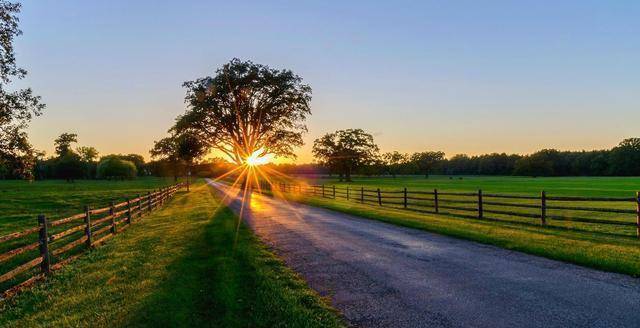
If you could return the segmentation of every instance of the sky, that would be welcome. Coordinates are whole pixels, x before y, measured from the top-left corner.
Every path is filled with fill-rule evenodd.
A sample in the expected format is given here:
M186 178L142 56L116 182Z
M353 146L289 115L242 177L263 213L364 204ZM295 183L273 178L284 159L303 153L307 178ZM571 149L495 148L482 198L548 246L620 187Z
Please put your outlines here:
M459 153L476 154L498 152L526 154L544 148L571 150L611 148L624 138L640 136L640 1L191 1L99 1L25 0L20 18L24 34L15 41L18 64L29 71L29 76L18 85L30 85L47 105L43 115L33 120L28 133L34 146L51 154L55 137L64 132L76 132L79 137L79 145L94 146L104 155L112 153L138 153L147 157L153 142L165 136L175 117L185 111L183 82L214 74L216 69L234 57L293 71L313 88L312 115L307 122L306 144L298 152L298 162L310 162L313 139L338 129L361 128L373 134L382 151L444 150L448 157Z

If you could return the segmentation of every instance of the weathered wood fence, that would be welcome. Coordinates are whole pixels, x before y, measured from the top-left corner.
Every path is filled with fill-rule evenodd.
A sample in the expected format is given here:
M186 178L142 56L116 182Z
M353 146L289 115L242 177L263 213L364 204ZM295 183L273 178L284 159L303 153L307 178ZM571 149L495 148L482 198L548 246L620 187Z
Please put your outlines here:
M635 228L635 235L640 239L640 192L636 192L633 197L589 197L567 196L549 196L544 190L537 196L510 194L485 193L481 190L474 192L459 192L443 191L436 189L432 191L410 191L406 188L395 190L367 189L363 187L356 188L319 185L303 185L280 182L273 184L261 182L260 187L266 190L272 190L276 187L279 192L299 193L311 196L334 199L341 198L347 200L361 203L429 213L441 213L442 208L482 219L488 214L535 219L542 225L547 226L549 220L613 226L626 226ZM550 214L551 211L556 212L586 213L590 215L568 215ZM603 214L607 212L615 217L598 218L598 213ZM635 219L624 220L616 217L624 214Z
M4 249L9 249L0 254L0 269L0 284L4 291L1 298L9 297L20 289L46 277L53 271L74 260L86 250L100 245L113 236L129 227L134 220L160 207L182 187L187 186L183 182L167 187L154 190L117 204L111 202L109 206L95 209L85 206L83 212L61 219L51 220L44 215L37 216L37 226L26 230L0 236L0 245ZM29 253L36 250L36 254Z

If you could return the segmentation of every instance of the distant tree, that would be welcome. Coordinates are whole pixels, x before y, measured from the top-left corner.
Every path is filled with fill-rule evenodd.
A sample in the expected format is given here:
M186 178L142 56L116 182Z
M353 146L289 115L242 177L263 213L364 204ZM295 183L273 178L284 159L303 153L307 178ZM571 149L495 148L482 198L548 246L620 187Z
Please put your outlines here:
M426 151L424 152L417 152L411 155L411 160L425 176L425 178L428 178L430 172L435 166L437 164L444 160L445 153L440 151Z
M45 106L40 101L41 97L33 95L31 88L21 89L10 86L15 80L22 80L26 76L27 70L17 67L13 45L14 38L22 34L18 26L19 20L17 16L21 8L20 4L2 0L0 4L0 162L3 168L3 177L24 178L32 178L33 167L35 162L35 152L28 141L25 131L32 117L40 115Z
M403 165L406 165L407 162L409 162L409 155L407 154L401 153L397 151L383 153L382 158L386 171L394 178Z
M306 132L305 119L310 113L311 88L303 83L301 78L288 70L277 70L248 61L234 59L217 70L213 77L206 77L183 83L187 90L186 101L188 108L186 112L178 118L172 132L178 135L186 132L198 138L199 142L226 155L237 164L243 164L246 158L258 151L263 155L270 153L277 156L294 157L294 148L303 145L302 134Z
M54 166L54 173L57 178L64 179L69 182L73 182L75 179L82 178L85 173L85 166L81 159L79 155L72 151L69 151L61 156L55 159Z
M610 153L610 170L612 175L633 176L640 176L640 138L628 138L619 143L619 145L613 148Z
M80 157L82 161L87 162L92 162L96 161L99 155L98 151L94 147L86 146L81 146L76 149L76 150Z
M372 163L378 156L379 147L374 143L372 135L367 133L361 129L347 129L329 133L314 141L313 154L318 161L331 169L337 170L340 175L340 180L344 179L351 181L352 172L359 167Z
M2 162L4 174L4 178L13 178L32 179L36 152L32 147L28 140L26 132L20 130L20 128L15 126L6 126L4 127L6 133L0 132L0 162ZM4 128L0 127L0 131Z
M84 168L84 178L89 179L93 178L97 175L96 169L97 171L97 161L99 154L96 148L88 146L80 146L76 150L83 164Z
M127 154L125 155L119 155L120 158L134 163L136 167L138 175L140 176L145 174L145 161L143 156L138 154Z
M72 152L71 144L78 142L77 138L77 134L73 133L63 133L54 141L55 147L55 151L58 156L63 156L68 153Z
M137 173L136 167L133 162L121 159L118 155L111 155L102 157L97 167L97 172L98 178L105 179L130 179L136 177Z
M551 149L545 149L521 158L516 162L514 170L514 175L531 176L552 176L557 174L554 168L555 164L554 160L558 159L558 151Z
M192 133L183 133L181 134L175 134L155 142L154 147L150 152L152 158L161 158L173 164L174 168L174 179L177 180L178 174L178 168L182 162L186 165L189 171L195 160L196 160L205 155L209 151L203 141Z

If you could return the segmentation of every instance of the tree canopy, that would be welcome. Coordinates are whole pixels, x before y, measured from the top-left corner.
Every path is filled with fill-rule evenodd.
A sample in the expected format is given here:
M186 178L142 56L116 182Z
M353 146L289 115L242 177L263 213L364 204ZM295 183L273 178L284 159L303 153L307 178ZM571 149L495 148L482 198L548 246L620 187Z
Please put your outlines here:
M388 173L392 175L395 178L398 172L402 166L409 162L409 155L407 154L401 153L397 151L387 152L382 155L383 162Z
M188 132L184 132L180 134L173 134L160 140L155 142L153 147L150 151L152 158L158 158L163 159L171 163L174 169L174 177L177 179L179 168L183 162L189 170L194 161L205 155L209 151L204 141L194 134Z
M35 152L29 142L25 130L30 120L35 116L40 115L45 106L39 96L35 96L30 88L19 89L12 86L14 81L23 79L27 74L26 70L17 66L13 45L14 39L22 33L18 26L19 20L17 16L21 8L21 4L0 0L0 168L0 176L31 178L35 159Z
M55 139L54 143L55 145L55 151L58 156L62 156L72 151L71 143L78 143L77 134L73 133L62 133L59 137Z
M107 179L119 178L122 179L130 179L136 177L137 171L135 164L133 162L125 160L121 158L117 155L110 155L102 158L98 164L97 168L97 172L98 178Z
M318 161L332 170L336 170L340 175L341 180L344 177L347 181L351 181L351 175L353 171L359 167L372 163L378 156L378 147L374 142L373 136L361 129L347 129L329 133L314 141L313 154Z
M187 91L185 99L188 107L185 113L178 118L172 132L178 135L187 132L195 137L208 148L219 151L238 164L243 164L246 158L260 150L262 156L268 153L284 157L295 157L294 148L303 145L302 134L307 131L304 121L310 113L311 87L302 83L302 79L289 70L278 70L248 61L234 59L216 71L214 75L201 78L183 83Z
M423 152L419 152L415 153L411 156L411 160L426 177L428 177L429 173L435 166L435 165L444 160L445 156L445 153L440 151L427 151Z

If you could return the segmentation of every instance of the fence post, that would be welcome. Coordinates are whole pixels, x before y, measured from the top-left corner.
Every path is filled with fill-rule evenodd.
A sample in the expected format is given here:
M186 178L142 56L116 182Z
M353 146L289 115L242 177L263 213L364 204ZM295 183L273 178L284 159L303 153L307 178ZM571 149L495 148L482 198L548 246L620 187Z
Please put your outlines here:
M111 225L111 229L110 229L112 234L116 234L116 230L115 217L114 212L115 214L114 202L112 201L111 200L110 205L109 214L111 218L110 219Z
M152 207L151 192L147 192L147 204L148 212L151 212L152 211Z
M322 185L322 196L324 199L325 195L325 187L323 183Z
M47 275L50 273L50 262L48 232L48 227L47 218L43 215L38 215L38 223L40 227L39 234L39 248L40 254L42 258L41 267L41 272Z
M337 198L336 197L336 188L334 184L332 187L333 199Z
M541 221L542 225L546 225L546 192L543 190L541 193Z
M84 205L85 216L84 220L85 226L85 235L87 238L85 243L87 247L87 248L91 248L92 244L91 219L90 220L91 214L91 212L89 206Z
M346 198L348 201L350 197L349 192L350 188L349 190L349 186L347 186L346 189Z
M403 196L403 206L406 210L407 206L407 189L408 188L404 187L403 194L404 198Z
M478 191L478 218L483 218L483 206L482 195L482 191L480 188Z
M439 209L438 194L438 190L436 189L434 189L434 207L435 213L439 213Z
M131 224L131 203L129 199L127 197L126 203L127 201L127 224Z
M138 201L138 217L141 217L142 215L143 210L142 207L142 198L140 194L137 195Z
M377 188L378 203L381 207L382 205L382 201L380 188Z
M364 202L364 187L361 187L361 195L360 200L362 205Z
M636 204L637 206L636 211L637 217L636 221L637 229L637 237L640 238L640 191L638 192L636 192Z

